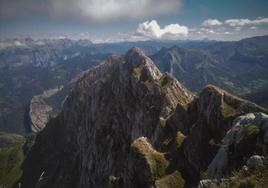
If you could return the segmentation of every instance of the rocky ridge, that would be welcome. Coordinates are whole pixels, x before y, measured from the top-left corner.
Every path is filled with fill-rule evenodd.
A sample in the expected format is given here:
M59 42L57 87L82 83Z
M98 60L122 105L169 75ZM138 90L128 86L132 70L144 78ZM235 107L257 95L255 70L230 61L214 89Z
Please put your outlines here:
M49 121L46 127L38 135L34 145L23 165L23 174L20 182L23 187L133 187L190 187L197 186L203 172L212 164L226 134L232 127L236 119L250 113L261 112L266 114L266 110L254 104L234 96L214 86L210 85L203 89L199 96L195 96L172 76L168 74L162 74L156 67L150 58L146 57L140 49L134 47L123 56L113 56L104 63L89 71L80 78L65 102L61 113L55 118ZM231 165L232 169L239 168ZM251 146L255 148L256 144Z

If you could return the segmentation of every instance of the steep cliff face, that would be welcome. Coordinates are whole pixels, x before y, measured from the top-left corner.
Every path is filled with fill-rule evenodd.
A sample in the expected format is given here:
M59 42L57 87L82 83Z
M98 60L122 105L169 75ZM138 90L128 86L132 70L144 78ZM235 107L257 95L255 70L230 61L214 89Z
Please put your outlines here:
M250 113L236 118L231 129L227 133L224 138L220 148L217 153L215 157L208 167L208 176L211 178L222 178L223 174L241 165L246 163L245 159L247 159L255 154L263 155L267 155L268 135L268 116L262 113ZM252 166L253 159L247 162L248 167Z
M133 159L131 156L131 143L136 139L142 136L146 136L153 145L159 136L160 130L167 117L174 111L177 105L184 106L193 99L193 95L176 80L165 74L163 75L154 65L152 61L148 58L138 49L134 48L127 53L122 57L113 57L103 64L90 71L79 80L72 92L65 102L62 113L55 119L51 121L44 130L39 135L29 157L25 162L25 171L22 185L25 187L32 187L38 184L41 187L105 187L114 186L108 177L115 177L117 183L129 187L134 186L133 181L132 169Z
M250 102L243 100L228 93L223 90L209 84L200 94L198 98L191 104L188 113L190 118L190 122L191 130L188 137L185 141L185 146L184 151L187 159L193 164L197 171L201 171L206 170L207 166L210 162L214 156L219 144L229 129L230 129L235 118L241 115L251 112L264 112L266 110Z
M23 165L23 175L20 182L22 186L27 188L36 187L126 187L192 187L198 184L201 172L206 171L212 162L221 146L221 141L234 123L234 119L251 112L266 112L266 110L254 104L236 97L212 85L206 87L199 96L195 96L174 78L168 74L162 74L149 58L145 56L141 50L134 48L121 57L113 56L105 63L100 65L84 74L77 82L71 93L65 101L62 111L56 118L52 119L38 135L34 145Z
M197 182L202 178L201 175L209 173L208 167L213 160L218 157L215 155L220 152L221 145L225 143L222 140L231 129L235 121L235 119L250 112L267 112L266 110L253 103L244 100L232 95L217 87L212 85L207 85L202 91L199 96L193 100L184 108L178 105L175 111L168 119L165 126L162 131L162 135L159 149L168 153L172 168L181 172L183 177L186 181L186 187L196 186ZM231 174L231 171L242 166L243 162L236 166L237 167L225 164L221 168L221 174L216 178L221 178L222 175ZM225 157L221 155L217 160L219 162L225 162L221 159ZM238 154L247 158L254 152L252 152L246 156L242 153ZM256 144L252 143L252 147L251 150L254 151ZM215 178L213 174L210 178ZM166 146L164 142L168 142ZM262 154L266 155L264 151ZM226 157L225 161L229 159ZM238 152L241 152L244 148ZM238 157L237 160L241 160ZM230 168L226 171L224 170Z

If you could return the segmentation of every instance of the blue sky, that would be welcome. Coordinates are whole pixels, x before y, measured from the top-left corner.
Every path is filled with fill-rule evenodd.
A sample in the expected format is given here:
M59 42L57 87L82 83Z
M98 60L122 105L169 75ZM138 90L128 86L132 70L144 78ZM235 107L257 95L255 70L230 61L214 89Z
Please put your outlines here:
M37 37L56 37L87 38L97 42L107 42L131 40L170 40L187 39L191 40L200 39L233 40L238 40L245 37L268 34L268 0L161 0L11 0L0 0L0 36L15 36L19 35Z

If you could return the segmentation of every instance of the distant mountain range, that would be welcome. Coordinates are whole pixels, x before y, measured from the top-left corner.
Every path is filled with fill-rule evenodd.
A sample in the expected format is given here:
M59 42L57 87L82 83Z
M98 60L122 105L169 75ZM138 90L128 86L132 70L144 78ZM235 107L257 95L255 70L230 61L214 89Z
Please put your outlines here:
M125 52L131 47L136 44L148 54L153 54L163 47L171 47L175 43L167 43L150 41L133 43L103 44L93 44L87 40L83 40L75 41L67 39L50 40L46 39L38 40L34 40L30 38L24 39L4 39L0 40L0 126L0 130L10 132L25 133L24 126L28 132L30 125L29 112L29 106L32 97L40 94L47 90L63 86L70 85L69 83L82 72L100 63L105 59L112 54L120 54ZM56 108L60 109L60 105L67 93L58 95L62 97L56 100L56 106L52 104ZM49 118L47 114L45 117ZM67 91L65 88L63 91Z
M17 46L10 46L0 50L0 126L0 130L4 131L24 133L25 132L23 124L24 120L24 115L27 105L33 96L41 93L45 90L51 89L57 86L64 85L71 81L76 76L83 71L93 66L98 64L108 56L104 54L91 54L90 51L87 51L85 46L79 45L69 40L49 41L37 44L28 38L25 43L16 41Z
M25 133L25 126L27 131L31 130L31 125L48 119L56 114L60 108L62 102L72 87L70 83L84 71L99 64L112 54L124 54L131 46L136 46L143 50L146 55L150 56L161 71L170 73L194 92L199 92L206 84L213 84L223 88L230 92L251 100L263 106L268 106L268 70L267 62L268 56L267 47L268 36L256 37L234 42L198 41L166 41L164 42L158 41L129 42L106 44L94 44L87 40L83 40L75 41L67 39L47 40L49 39L35 40L29 38L21 39L0 39L0 130L10 132ZM61 90L63 93L56 94L44 100L39 97L43 92L60 87L69 88ZM41 121L36 115L41 113L37 104L44 105L49 109L55 109L46 114ZM36 99L41 99L37 103Z
M191 43L166 49L164 49L151 56L151 57L162 72L168 72L176 77L180 81L193 91L197 92L207 84L213 84L221 87L231 92L249 99L256 102L261 105L266 106L268 105L268 36L257 37L246 39L236 42L214 42L198 44L199 43Z

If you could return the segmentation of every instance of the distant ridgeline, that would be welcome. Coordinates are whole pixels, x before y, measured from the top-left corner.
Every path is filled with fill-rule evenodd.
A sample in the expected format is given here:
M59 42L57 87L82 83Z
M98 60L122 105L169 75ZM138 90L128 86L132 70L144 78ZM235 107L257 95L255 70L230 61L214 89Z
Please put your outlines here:
M130 42L103 44L94 44L87 40L74 41L69 39L49 40L45 39L36 41L29 38L23 39L1 39L0 44L10 44L7 46L0 45L0 130L10 132L25 133L24 127L30 132L32 124L29 118L29 112L34 96L40 95L47 90L54 89L61 86L69 88L69 82L78 75L85 70L99 64L111 54L118 54L125 53L131 46L138 46L144 51L146 55L150 55L157 67L163 72L168 72L176 78L195 93L199 92L208 84L213 84L242 97L250 100L264 107L268 107L268 73L267 68L268 56L267 51L268 47L268 36L245 39L237 42L193 41L162 42L156 41ZM45 100L41 100L40 104L51 107L53 110L46 111L40 122L55 115L61 107L60 105L67 94L69 89L63 89L63 94L58 94L54 95L53 100L49 101L50 97ZM19 42L24 45L15 46ZM54 100L56 105L52 104Z

